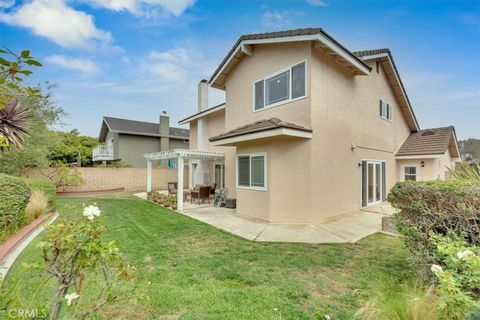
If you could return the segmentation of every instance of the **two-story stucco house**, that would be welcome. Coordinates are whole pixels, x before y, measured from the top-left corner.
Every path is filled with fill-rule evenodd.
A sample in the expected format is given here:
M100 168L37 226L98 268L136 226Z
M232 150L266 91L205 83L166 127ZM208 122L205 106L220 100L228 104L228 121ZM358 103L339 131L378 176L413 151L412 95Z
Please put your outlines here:
M214 180L228 189L228 196L237 199L237 214L272 222L295 223L315 223L328 218L384 202L390 188L398 181L406 179L417 180L445 179L446 166L451 166L459 157L454 127L421 130L394 62L391 52L387 49L351 52L320 28L312 28L241 36L208 81L202 80L199 85L199 112L181 121L190 125L190 149L216 151L225 153L224 161L198 160L190 162L190 185ZM207 94L208 86L226 91L226 103L208 109Z
M99 137L99 142L103 144L93 149L93 161L121 161L134 167L146 167L146 162L144 156L145 153L162 151L177 148L189 148L189 130L181 128L171 127L169 117L164 111L159 118L159 122L155 123L109 117L103 117ZM174 161L161 161L156 164L162 167L175 167Z

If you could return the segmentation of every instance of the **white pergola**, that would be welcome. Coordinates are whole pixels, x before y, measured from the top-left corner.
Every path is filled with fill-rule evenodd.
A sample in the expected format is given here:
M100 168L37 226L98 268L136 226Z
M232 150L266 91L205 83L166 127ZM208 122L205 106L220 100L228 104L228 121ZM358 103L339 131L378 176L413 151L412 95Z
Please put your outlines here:
M183 210L184 182L184 160L224 160L225 154L221 152L185 149L175 149L171 150L145 154L144 155L147 161L147 192L150 192L152 188L152 161L157 160L161 160L176 159L177 161L177 209L179 210Z

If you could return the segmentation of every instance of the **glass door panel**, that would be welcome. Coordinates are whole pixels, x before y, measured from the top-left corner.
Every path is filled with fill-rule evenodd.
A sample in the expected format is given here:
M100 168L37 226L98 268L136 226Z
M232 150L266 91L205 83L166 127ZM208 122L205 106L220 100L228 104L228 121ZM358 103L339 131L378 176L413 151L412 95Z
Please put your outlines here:
M374 177L375 173L374 171L374 167L373 163L368 163L367 186L368 184L368 201L369 203L374 202L374 184L375 182Z
M376 163L375 166L375 201L381 201L381 180L382 176L381 171L381 165L380 163Z

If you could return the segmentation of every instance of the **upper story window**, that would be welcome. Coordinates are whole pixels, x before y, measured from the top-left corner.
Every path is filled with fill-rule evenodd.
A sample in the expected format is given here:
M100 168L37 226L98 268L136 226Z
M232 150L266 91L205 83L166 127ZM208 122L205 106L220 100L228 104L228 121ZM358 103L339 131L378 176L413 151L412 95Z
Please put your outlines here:
M392 107L391 105L384 102L385 101L380 100L379 110L379 114L381 118L391 121L392 119Z
M278 105L302 98L306 96L306 62L304 61L280 71L254 83L254 111L260 110Z

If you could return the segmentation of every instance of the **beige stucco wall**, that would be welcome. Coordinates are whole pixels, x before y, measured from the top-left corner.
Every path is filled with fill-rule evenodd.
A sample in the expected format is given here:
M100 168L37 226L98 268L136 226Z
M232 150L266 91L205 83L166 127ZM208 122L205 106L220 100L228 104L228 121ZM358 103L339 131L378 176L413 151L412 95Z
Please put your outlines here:
M255 46L253 56L243 58L227 79L226 86L227 107L226 122L229 129L266 118L274 117L313 128L313 139L300 140L294 139L270 139L238 144L236 153L267 152L268 188L267 192L244 189L237 189L237 213L271 221L294 222L317 222L324 219L361 208L361 168L358 164L367 159L386 161L387 190L397 181L398 174L394 154L410 133L409 129L382 69L377 73L374 62L372 73L368 76L353 76L326 56L312 49L310 43ZM278 70L303 60L307 60L307 98L258 112L253 112L253 82ZM393 106L393 121L382 120L379 116L379 98ZM351 143L358 146L351 150Z
M300 43L264 45L253 47L253 57L245 56L231 72L226 80L226 113L219 112L207 117L208 137L260 120L272 117L313 128L313 139L278 137L238 143L235 149L227 149L226 168L226 183L229 190L236 190L238 214L276 222L303 223L316 223L330 217L360 209L362 205L362 169L360 165L363 160L380 160L386 162L386 193L400 178L400 167L409 161L396 161L394 155L410 133L410 129L394 95L381 66L377 70L375 61L366 62L373 70L368 76L353 76L332 59L312 48L312 43ZM303 60L307 60L307 98L257 112L253 112L253 82ZM236 154L263 153L267 154L267 191L236 188ZM442 159L424 159L425 167L420 169L420 179L444 176L444 164L452 160L447 155ZM392 122L379 118L379 99L392 105ZM194 120L191 124L191 144L195 146L196 134L196 124ZM209 150L217 150L211 144L207 143Z
M311 128L310 105L310 85L309 76L307 76L307 98L298 100L293 102L276 107L264 109L253 113L253 83L258 80L278 71L282 69L306 60L308 70L310 63L310 44L306 42L304 43L272 44L253 48L253 57L245 56L238 64L226 80L226 115L225 124L227 129L230 130L252 122L273 117L277 117L282 120L296 123ZM307 75L311 74L307 70Z

